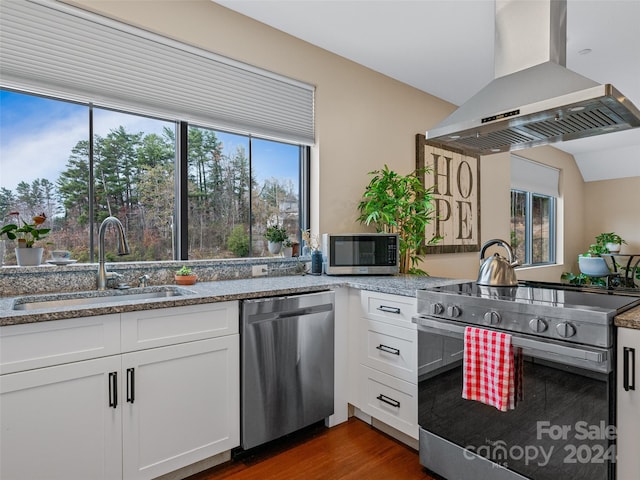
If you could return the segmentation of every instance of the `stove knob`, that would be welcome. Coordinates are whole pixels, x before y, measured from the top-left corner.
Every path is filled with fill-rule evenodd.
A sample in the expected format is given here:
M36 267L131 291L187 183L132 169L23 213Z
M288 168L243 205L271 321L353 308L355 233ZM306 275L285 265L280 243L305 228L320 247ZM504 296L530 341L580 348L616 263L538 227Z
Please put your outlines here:
M440 303L435 303L431 305L431 313L435 315L439 315L443 313L444 311L444 306Z
M451 305L447 307L447 314L449 317L456 318L460 316L461 312L460 308L455 305Z
M484 314L484 320L486 325L496 325L501 322L501 317L499 313L495 311L490 311Z
M571 337L576 334L576 331L575 327L571 324L567 322L563 322L558 324L556 328L559 335L564 338L568 338Z
M529 321L529 326L532 331L537 333L541 333L547 330L548 325L547 324L544 319L538 318L534 318Z

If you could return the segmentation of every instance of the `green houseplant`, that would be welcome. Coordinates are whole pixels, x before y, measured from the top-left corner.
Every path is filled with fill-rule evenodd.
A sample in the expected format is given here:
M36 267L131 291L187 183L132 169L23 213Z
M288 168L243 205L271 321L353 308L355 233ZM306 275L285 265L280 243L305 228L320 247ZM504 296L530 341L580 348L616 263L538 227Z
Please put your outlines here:
M425 188L421 178L429 170L423 169L414 171L407 175L400 175L384 165L383 169L369 172L372 177L363 194L363 198L358 205L360 214L357 220L366 225L374 225L378 232L397 233L399 238L400 272L424 275L428 273L416 267L420 259L423 245L432 245L440 241L440 236L425 240L425 227L431 222L434 212L432 201L432 188Z
M0 231L0 236L4 235L11 240L17 240L18 244L15 250L18 265L23 266L34 266L41 265L44 247L34 247L35 242L46 238L51 229L42 227L47 218L44 212L38 215L32 216L32 223L28 223L23 219L20 218L19 212L12 212L8 215L16 217L15 223L11 223L4 225Z
M33 248L35 242L43 239L50 233L50 228L42 228L41 225L45 222L47 217L44 212L32 218L33 223L28 223L21 218L18 212L13 212L8 215L16 217L16 223L5 224L0 231L0 235L6 235L8 239L13 240L18 239L19 248Z
M579 255L578 262L581 273L591 277L601 277L609 275L611 273L604 259L600 255L611 253L615 253L619 252L621 245L627 242L614 232L604 232L595 237L596 242L591 244L587 252Z
M268 240L268 249L271 254L278 254L282 247L282 242L288 239L288 234L285 228L276 224L271 226L267 227L264 237Z
M179 270L176 271L174 277L176 284L181 285L192 285L196 283L197 279L197 275L193 273L192 269L186 266L182 266Z
M596 236L596 240L597 244L602 246L606 248L608 251L603 253L615 253L619 252L622 244L626 244L627 242L614 232L607 232L605 233L601 233Z

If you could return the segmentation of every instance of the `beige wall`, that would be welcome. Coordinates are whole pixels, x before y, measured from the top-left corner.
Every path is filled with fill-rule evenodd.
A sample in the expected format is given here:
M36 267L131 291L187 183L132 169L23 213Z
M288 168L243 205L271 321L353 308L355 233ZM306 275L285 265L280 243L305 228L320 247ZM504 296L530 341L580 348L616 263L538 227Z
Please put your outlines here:
M453 110L455 106L224 8L208 0L155 2L143 1L116 2L112 1L78 0L73 3L175 39L315 85L316 89L315 117L317 143L312 152L312 229L317 232L343 232L364 230L356 221L356 206L368 181L367 173L386 164L400 173L409 173L415 166L414 137L432 127ZM575 263L574 259L583 248L584 183L572 157L550 146L518 152L522 156L560 168L563 200L560 211L565 223L561 244L561 253L568 263L557 267L530 269L518 273L519 277L558 282L560 273ZM481 158L481 230L482 242L495 237L509 239L509 205L510 163L508 153ZM428 256L424 266L432 275L474 279L478 270L478 253Z
M615 232L627 241L627 245L623 245L621 252L636 253L640 252L640 176L618 179L589 182L585 184L585 215L588 220L585 224L585 244L581 247L586 250L589 244L594 242L594 237L603 232Z

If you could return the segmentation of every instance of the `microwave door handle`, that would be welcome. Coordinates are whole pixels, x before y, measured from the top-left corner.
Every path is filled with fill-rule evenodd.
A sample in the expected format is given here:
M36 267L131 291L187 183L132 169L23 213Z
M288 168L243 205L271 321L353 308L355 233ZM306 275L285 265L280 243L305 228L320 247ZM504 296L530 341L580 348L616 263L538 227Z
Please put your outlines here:
M597 363L603 363L608 360L608 356L605 350L594 351L578 347L573 347L516 336L512 336L512 346L523 348L533 352L537 351ZM465 326L453 324L434 319L422 317L414 317L413 322L417 324L419 330L449 336L456 338L463 339L464 335Z

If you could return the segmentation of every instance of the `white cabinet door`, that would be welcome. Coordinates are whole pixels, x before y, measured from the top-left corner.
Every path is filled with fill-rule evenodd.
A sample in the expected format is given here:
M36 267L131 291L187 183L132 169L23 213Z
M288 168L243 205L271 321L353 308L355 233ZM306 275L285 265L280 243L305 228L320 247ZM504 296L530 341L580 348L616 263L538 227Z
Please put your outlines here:
M619 328L618 332L617 389L617 479L622 480L636 480L640 471L640 341L640 330L624 328ZM625 389L625 355L627 364L627 389Z
M9 374L0 376L0 477L4 480L27 480L36 479L59 480L79 479L88 480L111 480L122 478L121 408L120 363L120 355Z
M239 335L230 335L224 337L209 339L130 353L123 355L123 425L124 479L150 479L201 460L239 445Z

